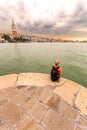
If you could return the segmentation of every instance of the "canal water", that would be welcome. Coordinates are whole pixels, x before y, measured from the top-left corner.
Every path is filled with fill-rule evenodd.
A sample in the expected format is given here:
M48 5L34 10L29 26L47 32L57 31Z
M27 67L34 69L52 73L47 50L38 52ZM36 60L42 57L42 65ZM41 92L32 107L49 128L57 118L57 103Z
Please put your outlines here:
M51 67L53 64L54 66L55 59L59 59L60 61L60 66L61 66L63 70L62 77L67 78L81 84L82 85L86 87L87 87L87 43L81 43L77 42L79 43L6 43L0 44L0 75L2 75L14 73L29 72L46 73L50 73Z

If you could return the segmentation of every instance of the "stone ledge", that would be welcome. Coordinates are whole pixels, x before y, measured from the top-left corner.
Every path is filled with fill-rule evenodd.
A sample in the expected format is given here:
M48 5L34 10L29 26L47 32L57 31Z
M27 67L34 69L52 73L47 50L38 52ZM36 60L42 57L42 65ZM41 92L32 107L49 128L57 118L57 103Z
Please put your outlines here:
M83 87L81 87L80 92L79 92L75 101L75 105L77 109L78 108L80 111L82 115L87 116L87 89Z
M57 87L56 90L55 88L53 92L59 96L67 102L72 105L73 105L73 103L74 97L80 87L80 85L72 81L68 80L66 80L65 85L64 83L61 87Z
M69 118L73 120L76 120L78 115L78 113L72 106L67 103L63 101L62 100L59 104L59 105L58 109L59 113L63 114L63 115L68 117Z
M63 130L67 129L78 130L86 128L87 130L87 89L76 83L72 81L62 78L61 78L59 82L53 82L50 80L50 76L49 74L31 73L22 73L18 75L17 74L13 74L4 76L0 76L0 121L4 120L9 128L8 130L10 130L15 125L17 129L13 129L15 130L19 130L25 128L30 124L32 124L31 129L32 130L36 129L41 130L45 128L48 130L52 129L53 130L59 130L59 129ZM29 118L24 120L23 125L19 123L23 121L21 120L24 115L25 115ZM0 128L4 130L6 126L4 124L0 124ZM50 118L52 122L51 124L50 122ZM39 105L37 104L39 101ZM40 113L38 112L40 109ZM26 122L27 119L27 124ZM64 121L65 123L62 122ZM59 123L59 128L58 126Z
M74 124L68 120L67 120L59 114L51 110L50 109L47 113L46 117L45 118L42 122L42 124L46 130L74 130Z
M15 84L17 80L18 75L16 74L9 74L11 75L0 76L0 89L11 87L13 87Z
M87 118L87 89L80 85L72 81L68 80L60 87L58 87L52 91L54 92L54 93L65 101L67 101L65 102L69 104L73 107L75 107L73 108L79 111L77 112L81 112L79 113Z
M39 125L35 122L29 117L27 117L21 122L20 122L19 126L17 126L16 130L44 130L39 126L41 125Z
M16 86L22 86L20 85L24 86L22 85L27 86L35 86L39 87L43 86L42 87L48 86L55 87L53 86L58 86L62 85L65 81L65 79L63 78L60 79L60 82L52 82L50 79L50 75L48 74L34 73L21 73L20 75L19 73L18 79L16 83Z
M8 103L7 106L6 104L4 108L4 105L1 109L0 107L0 117L3 121L4 119L7 125L10 129L11 130L11 127L12 129L14 125L19 121L20 121L20 120L24 115L24 111L16 105L12 103Z

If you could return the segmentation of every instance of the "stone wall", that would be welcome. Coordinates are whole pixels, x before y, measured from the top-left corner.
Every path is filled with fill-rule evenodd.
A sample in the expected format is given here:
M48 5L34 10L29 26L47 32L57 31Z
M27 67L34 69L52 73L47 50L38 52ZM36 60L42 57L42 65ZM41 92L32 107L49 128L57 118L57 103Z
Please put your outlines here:
M80 85L74 82L67 79L61 78L59 82L53 82L50 80L50 76L48 74L30 73L23 73L19 74L14 74L3 76L0 77L0 126L0 130L7 130L5 129L12 130L62 130L87 130L87 89ZM13 113L15 114L11 114L11 112Z

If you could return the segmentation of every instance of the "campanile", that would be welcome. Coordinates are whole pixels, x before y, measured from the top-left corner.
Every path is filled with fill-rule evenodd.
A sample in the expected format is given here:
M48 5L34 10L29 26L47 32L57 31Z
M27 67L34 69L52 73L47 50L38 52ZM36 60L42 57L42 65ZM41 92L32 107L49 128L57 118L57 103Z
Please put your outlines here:
M17 36L17 31L16 26L13 19L12 20L12 34L13 36Z

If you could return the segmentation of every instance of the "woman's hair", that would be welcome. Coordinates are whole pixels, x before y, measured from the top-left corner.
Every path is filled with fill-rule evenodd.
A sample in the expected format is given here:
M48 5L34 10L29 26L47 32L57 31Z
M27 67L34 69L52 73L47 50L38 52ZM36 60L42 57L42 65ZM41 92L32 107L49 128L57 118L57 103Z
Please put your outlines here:
M56 66L60 63L59 60L56 60L55 63Z

